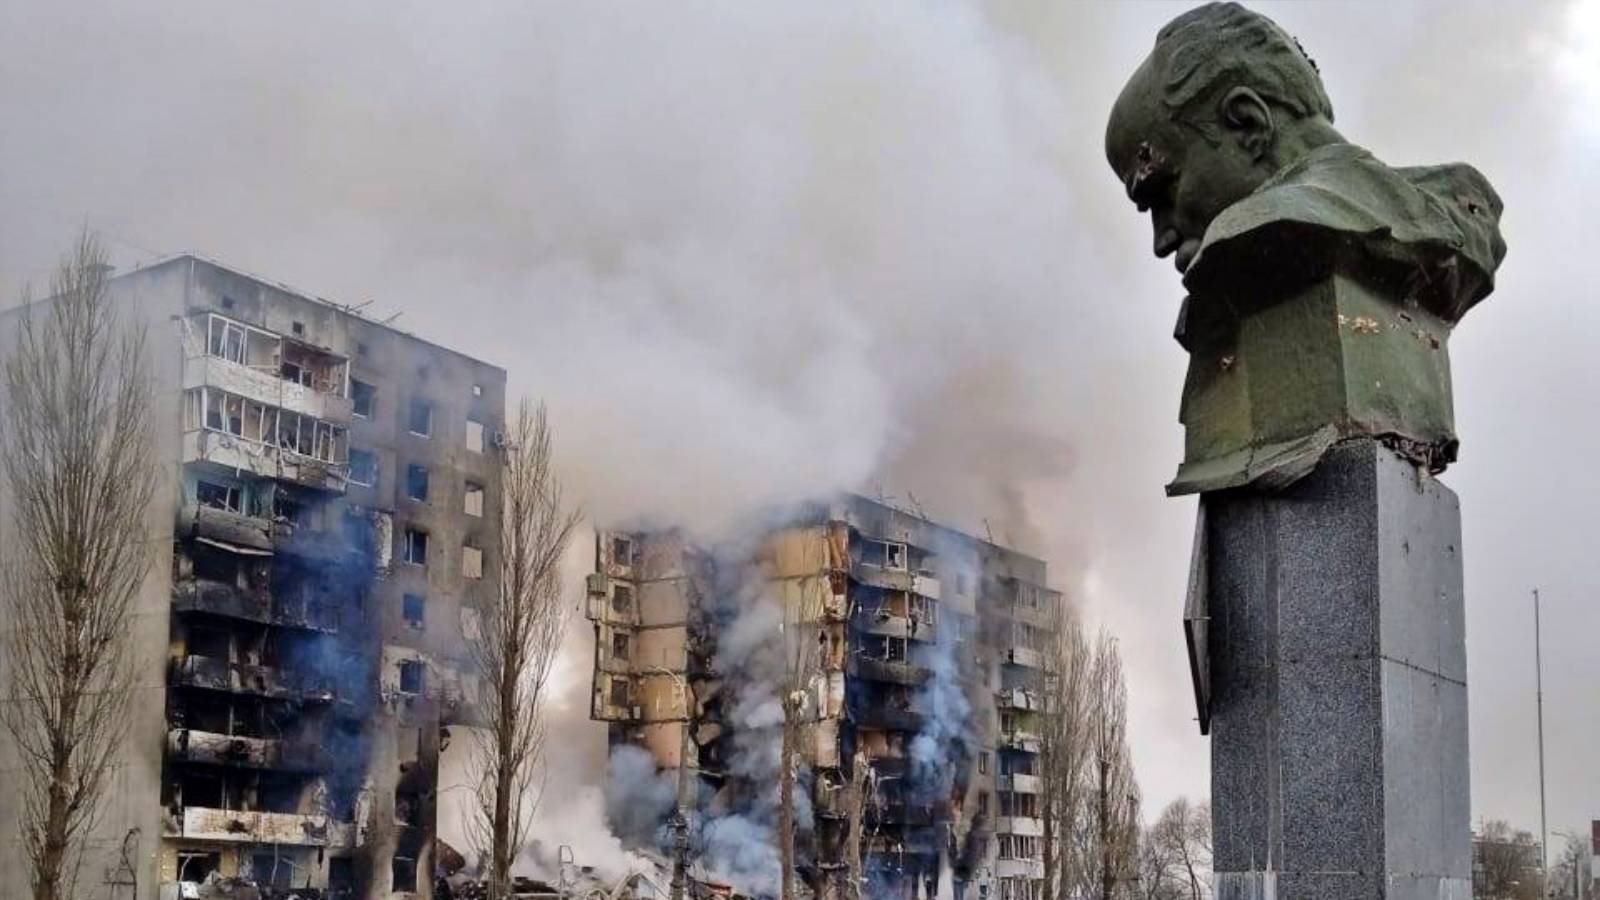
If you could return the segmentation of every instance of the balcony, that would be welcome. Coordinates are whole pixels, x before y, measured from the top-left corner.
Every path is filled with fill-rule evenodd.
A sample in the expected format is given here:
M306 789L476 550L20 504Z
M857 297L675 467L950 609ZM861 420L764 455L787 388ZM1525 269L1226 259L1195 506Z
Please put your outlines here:
M897 569L860 561L852 562L850 575L861 584L886 590L905 591L936 600L941 598L942 586L938 579L929 574L914 572L907 569Z
M279 366L250 366L216 356L204 355L185 359L183 389L210 387L270 406L309 416L333 424L349 424L353 414L353 400L338 394L343 385L321 384L322 389L283 378Z
M316 771L325 767L326 758L319 745L275 739L244 737L181 728L168 730L167 759L188 762L232 766L244 768L289 771Z
M362 551L350 539L349 533L344 528L319 529L280 520L271 523L270 531L273 549L277 552L317 562L342 563Z
M934 642L938 636L935 623L887 613L861 612L855 618L853 624L856 631L869 635L906 638L926 642Z
M889 823L907 825L931 825L940 821L939 809L933 804L917 803L901 800L890 800L868 805L865 818L874 823Z
M348 464L324 461L271 445L224 432L210 429L191 429L182 435L181 462L186 463L209 462L221 467L263 478L276 478L319 490L343 493L348 481Z
M1031 690L1020 688L1000 691L996 695L996 703L999 708L1023 711L1043 711L1046 705L1044 696Z
M192 655L172 660L169 681L173 685L300 701L330 701L334 699L333 680L313 673L288 671L264 666L234 663L224 659Z
M852 656L850 664L850 674L855 677L870 680L912 686L921 685L931 675L930 670L925 667L902 661L890 661L861 656Z
M1002 816L995 820L994 833L999 834L1010 834L1026 836L1043 836L1043 822L1040 818L1025 816Z
M997 775L997 790L1001 792L1011 792L1021 794L1039 794L1041 790L1041 776L1030 774Z
M1041 739L1037 733L1022 729L1014 729L1001 734L998 744L1001 748L1031 753L1039 753L1041 748Z
M1038 650L1023 646L1012 646L1006 652L1006 661L1011 664L1036 669L1042 668L1042 655Z
M220 582L202 579L177 583L174 588L173 610L182 613L203 613L259 623L291 627L331 634L338 632L339 620L338 609L330 603L312 601L304 598L274 597L265 590L246 590Z
M164 831L166 837L237 843L250 843L339 848L354 847L354 830L353 824L337 822L324 815L311 815L228 810L203 807L184 807L166 820Z
M236 549L255 551L264 556L272 551L271 527L267 520L208 506L189 504L179 508L176 519L176 532L179 537L200 538L220 542Z
M852 711L851 719L859 725L870 728L877 728L892 731L919 731L923 724L923 717L918 713L910 709L894 708L882 703L866 704Z
M1042 860L1028 859L996 859L994 872L997 879L1024 879L1035 880L1044 878L1044 868Z

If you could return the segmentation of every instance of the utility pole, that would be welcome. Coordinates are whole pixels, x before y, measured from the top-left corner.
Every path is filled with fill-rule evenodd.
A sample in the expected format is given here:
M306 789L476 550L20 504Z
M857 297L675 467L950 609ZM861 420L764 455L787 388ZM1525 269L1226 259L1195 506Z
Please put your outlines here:
M1539 590L1535 588L1532 592L1533 596L1535 627L1537 735L1539 770L1541 837L1540 879L1541 897L1548 896L1548 837L1546 807L1546 785L1543 719L1542 658Z

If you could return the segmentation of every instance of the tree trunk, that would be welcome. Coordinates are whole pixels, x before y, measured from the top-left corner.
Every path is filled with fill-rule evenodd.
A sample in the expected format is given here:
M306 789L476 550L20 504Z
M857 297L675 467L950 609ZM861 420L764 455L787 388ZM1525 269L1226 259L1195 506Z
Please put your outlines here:
M1043 806L1042 811L1043 819L1042 852L1044 881L1041 896L1047 898L1052 894L1051 886L1055 878L1055 850L1054 845L1057 828L1055 822L1055 778L1047 767L1043 788ZM1050 759L1046 766L1053 765L1054 760ZM1047 757L1054 757L1051 752Z
M1098 795L1098 828L1101 862L1101 900L1112 900L1114 884L1109 815L1108 779L1109 775L1109 761L1102 756L1098 763L1099 772Z
M791 699L785 697L780 756L779 791L779 818L778 822L781 875L781 900L794 900L795 837L793 799L794 775L793 756L796 742L795 737L797 709Z
M516 777L514 751L514 733L511 727L500 727L497 734L497 774L495 786L491 839L492 853L490 879L490 895L493 900L506 900L511 893L510 872L511 864L511 805ZM521 670L515 665L514 650L508 651L508 666L513 674L502 677L500 707L503 716L513 714L517 709L515 693L517 689L515 673Z

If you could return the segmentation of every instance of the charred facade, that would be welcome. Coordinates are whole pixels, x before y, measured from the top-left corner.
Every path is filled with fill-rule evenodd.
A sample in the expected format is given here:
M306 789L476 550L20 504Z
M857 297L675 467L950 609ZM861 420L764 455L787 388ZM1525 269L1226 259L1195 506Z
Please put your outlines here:
M700 548L676 531L600 531L596 541L596 570L588 582L588 614L597 632L591 716L609 723L613 754L626 745L646 749L665 783L688 766L691 871L699 881L733 881L753 895L777 894L757 874L737 870L752 848L726 848L730 832L771 839L773 769L759 760L772 754L773 697L791 697L799 764L797 862L810 895L843 898L853 870L864 880L864 897L933 897L947 878L956 897L1038 898L1043 880L1039 717L1044 711L1044 637L1061 595L1048 589L1045 562L861 497L845 497L763 526L736 550ZM671 827L628 837L671 855Z
M85 873L115 899L199 897L244 885L261 891L362 898L431 896L439 755L453 725L468 723L473 683L463 637L478 601L496 590L500 470L496 441L504 417L504 371L408 335L341 307L187 254L117 277L110 289L147 323L157 383L157 438L172 499L150 527L159 552L139 603L141 684L125 758L118 765L113 801L91 845Z

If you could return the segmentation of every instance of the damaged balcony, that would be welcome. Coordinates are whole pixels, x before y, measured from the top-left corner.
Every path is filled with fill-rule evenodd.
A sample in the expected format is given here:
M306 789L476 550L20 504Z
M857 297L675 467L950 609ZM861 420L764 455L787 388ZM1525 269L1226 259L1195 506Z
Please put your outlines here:
M339 629L339 610L330 603L299 597L274 596L265 590L253 591L222 582L199 578L176 584L174 588L173 610L180 613L201 613L265 624L296 628L334 635Z
M355 828L352 824L335 821L326 815L241 811L205 807L187 806L168 816L165 825L165 837L224 842L274 844L336 848L354 847Z
M311 772L325 768L328 761L319 743L280 739L248 737L181 728L175 728L168 731L167 745L168 759L194 763L202 763L245 768Z
M332 701L335 697L333 679L313 673L279 669L266 666L231 662L225 659L193 655L173 659L168 683L176 685L279 699L290 699L303 702Z
M348 427L209 387L197 387L186 392L183 400L184 420L180 459L184 464L209 463L221 470L283 480L318 490L343 494L349 475Z
M212 387L290 411L341 424L349 423L353 413L353 401L347 389L348 360L312 344L241 323L214 313L206 313L186 322L184 388Z
M901 660L889 660L860 655L851 656L850 675L862 679L909 686L917 686L923 684L932 674L928 668Z

